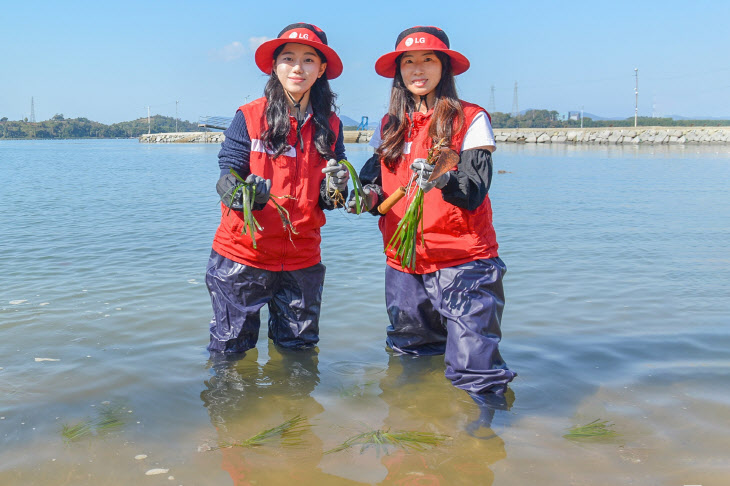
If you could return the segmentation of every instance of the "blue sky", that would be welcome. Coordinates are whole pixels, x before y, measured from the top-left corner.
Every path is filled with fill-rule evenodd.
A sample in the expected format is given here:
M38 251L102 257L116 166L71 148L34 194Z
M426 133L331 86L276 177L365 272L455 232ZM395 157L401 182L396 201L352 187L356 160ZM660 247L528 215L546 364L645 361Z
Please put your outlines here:
M374 73L373 65L378 56L391 50L398 32L414 25L436 25L448 32L452 47L469 57L473 68L456 78L461 98L488 107L494 85L496 111L511 112L515 81L518 85L518 108L546 108L564 112L581 109L602 116L634 116L634 68L639 68L639 115L730 116L730 39L726 24L730 14L730 1L556 1L469 2L415 1L315 2L291 1L141 2L17 1L3 0L0 11L0 115L16 120L30 115L30 99L34 96L36 119L43 120L61 112L67 117L83 116L106 123L146 117L148 105L153 113L174 116L177 100L180 118L195 121L202 115L232 116L238 105L262 95L265 78L253 63L253 49L262 38L272 38L287 24L300 21L313 23L323 28L345 64L343 76L331 82L343 114L359 120L361 115L379 119L387 102L390 82Z

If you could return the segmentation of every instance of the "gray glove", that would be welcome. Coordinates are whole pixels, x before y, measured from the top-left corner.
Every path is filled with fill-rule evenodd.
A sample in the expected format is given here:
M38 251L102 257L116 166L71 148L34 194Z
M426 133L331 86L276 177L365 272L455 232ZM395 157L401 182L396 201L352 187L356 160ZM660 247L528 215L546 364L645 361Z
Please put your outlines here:
M247 184L251 184L255 186L255 192L254 203L261 205L265 204L269 200L271 187L271 180L263 178L254 174L250 174L245 181Z
M410 167L418 176L416 180L419 186L425 193L435 187L441 189L447 185L450 176L448 172L438 177L434 180L430 182L427 182L434 170L434 165L428 164L424 158L416 158Z
M322 172L330 175L327 189L332 191L336 190L343 191L347 189L347 185L350 175L344 164L340 164L334 159L330 159L328 162L326 167L322 169Z
M363 186L363 193L360 198L361 212L366 212L371 210L378 204L378 195L370 184ZM356 209L355 194L353 190L350 195L347 205L346 212L355 214L357 213Z

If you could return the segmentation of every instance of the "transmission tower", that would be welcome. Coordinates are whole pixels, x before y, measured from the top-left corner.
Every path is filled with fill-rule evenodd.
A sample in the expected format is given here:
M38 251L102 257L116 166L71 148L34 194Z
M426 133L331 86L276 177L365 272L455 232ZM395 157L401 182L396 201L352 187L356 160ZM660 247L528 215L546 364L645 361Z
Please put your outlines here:
M34 108L34 99L32 96L31 101L31 106L29 122L31 123L35 123L36 122Z
M519 114L518 101L518 84L519 83L515 82L514 89L513 101L512 106L512 116L516 118Z
M489 103L488 108L489 112L492 113L496 112L495 99L495 88L493 84L491 87L491 91Z

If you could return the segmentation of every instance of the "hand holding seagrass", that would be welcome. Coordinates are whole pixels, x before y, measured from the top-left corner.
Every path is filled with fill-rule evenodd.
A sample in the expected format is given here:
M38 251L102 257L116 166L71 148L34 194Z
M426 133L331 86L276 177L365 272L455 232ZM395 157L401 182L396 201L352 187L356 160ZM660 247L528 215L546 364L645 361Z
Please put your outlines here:
M253 201L257 204L265 204L269 200L270 196L271 185L272 183L270 179L266 179L254 174L249 174L244 182L255 188L255 195Z
M345 191L347 187L347 183L350 177L348 169L344 164L338 162L334 159L330 159L328 162L326 167L322 169L322 172L330 176L328 179L328 189L332 191Z
M426 159L418 158L412 163L410 167L417 175L416 181L420 188L426 193L435 187L441 189L446 185L449 179L448 171L439 175L434 173L435 165L427 163ZM431 176L436 175L436 178Z

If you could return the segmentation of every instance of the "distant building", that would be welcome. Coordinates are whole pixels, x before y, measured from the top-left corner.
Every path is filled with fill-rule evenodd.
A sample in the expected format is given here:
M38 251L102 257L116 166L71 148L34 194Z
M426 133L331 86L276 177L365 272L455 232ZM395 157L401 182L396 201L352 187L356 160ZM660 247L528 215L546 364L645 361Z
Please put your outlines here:
M580 121L580 112L578 111L569 111L568 114L568 120L571 121Z

